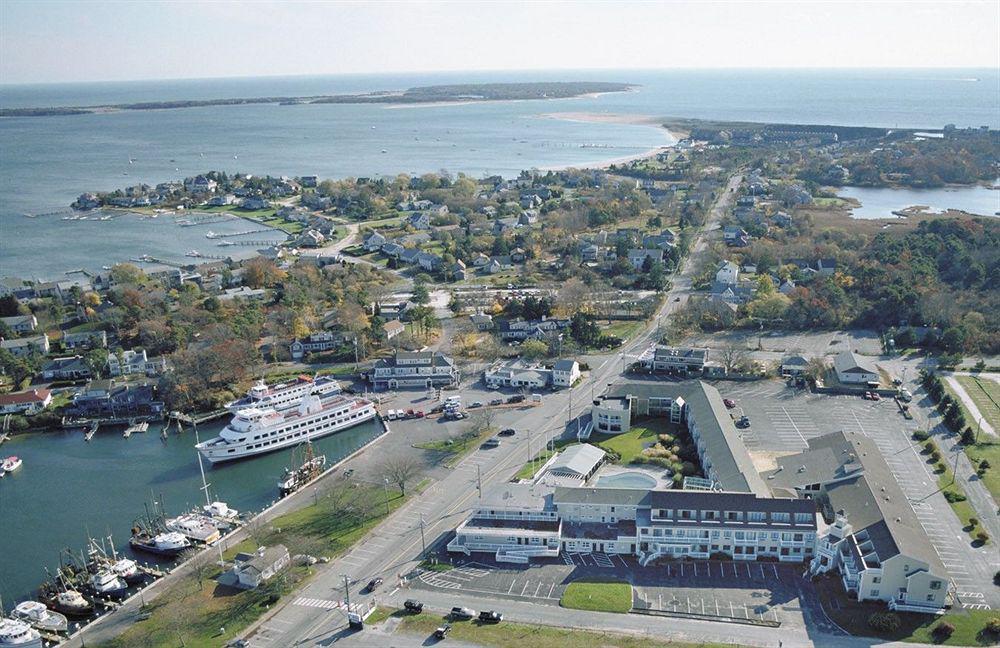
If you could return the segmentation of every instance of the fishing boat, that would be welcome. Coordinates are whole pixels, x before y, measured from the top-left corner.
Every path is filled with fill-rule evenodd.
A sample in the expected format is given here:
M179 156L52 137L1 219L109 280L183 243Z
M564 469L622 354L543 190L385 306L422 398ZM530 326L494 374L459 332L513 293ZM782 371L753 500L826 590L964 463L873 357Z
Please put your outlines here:
M145 531L139 530L133 534L129 541L129 545L133 550L170 557L174 557L191 546L190 541L182 534L178 532L165 532L152 535Z
M312 393L303 398L296 408L278 410L271 408L251 407L239 410L217 437L195 445L203 457L214 464L270 452L342 431L373 419L376 414L374 404L364 398L339 396L323 399Z
M294 381L269 385L262 380L258 381L242 398L228 402L223 406L230 411L235 413L248 407L269 408L279 410L291 407L297 406L306 395L312 394L324 396L340 393L341 387L336 380L328 376L320 376L315 378L307 375L300 375Z
M67 631L68 623L66 616L48 609L46 605L40 602L30 600L19 603L11 613L11 618L24 622L39 630L57 633Z
M214 501L202 506L200 512L212 519L216 526L221 530L225 530L240 523L241 521L238 511L229 507L225 502Z
M89 588L92 593L97 596L111 598L121 598L126 594L128 585L125 580L119 577L112 570L106 569L98 572L92 575L89 581Z
M198 514L189 513L165 520L164 525L168 531L180 533L190 540L206 544L213 544L221 538L219 530L212 518Z
M91 616L94 612L94 604L86 598L79 591L68 589L67 590L54 593L48 597L41 600L48 607L68 617L75 618L83 618Z
M326 459L325 455L314 456L311 442L306 443L303 463L297 468L287 467L278 482L279 492L284 496L293 492L321 474L326 464ZM293 461L295 455L293 451Z
M14 619L8 619L0 618L0 647L5 648L13 647L20 648L43 648L43 644L41 636L38 631L31 627L28 623Z

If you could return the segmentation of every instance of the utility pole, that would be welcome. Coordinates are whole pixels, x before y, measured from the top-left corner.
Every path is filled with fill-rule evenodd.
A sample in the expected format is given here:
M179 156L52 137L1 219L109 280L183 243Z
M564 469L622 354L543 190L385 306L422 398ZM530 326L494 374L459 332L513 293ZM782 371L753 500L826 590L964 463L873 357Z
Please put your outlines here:
M977 428L976 433L974 439L974 444L978 444L979 432L980 434L982 419L982 415L980 415L980 416L977 423Z
M481 501L482 494L481 473L481 469L479 465L477 465L477 486L478 496ZM529 447L530 445L530 435L529 437Z
M421 534L422 554L421 553L422 558L426 558L426 548L424 530L424 520L422 512L420 515L420 530Z
M953 470L952 483L953 485L957 478L957 468L958 464L959 456L962 452L962 448L958 447L955 453L955 461Z
M389 506L388 485L389 481L387 477L384 477L383 480L384 491L386 511L386 516L388 516L390 512Z
M344 581L345 593L347 609L348 613L350 613L351 609L349 594L349 578L346 574L342 574Z

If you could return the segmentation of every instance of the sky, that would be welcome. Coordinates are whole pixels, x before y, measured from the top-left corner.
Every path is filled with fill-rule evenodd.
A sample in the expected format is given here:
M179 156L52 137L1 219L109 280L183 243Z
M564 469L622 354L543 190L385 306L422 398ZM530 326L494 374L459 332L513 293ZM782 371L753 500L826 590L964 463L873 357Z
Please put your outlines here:
M507 70L838 67L850 68L921 67L1000 67L1000 4L997 0L921 2L835 2L800 0L791 2L247 2L0 0L0 84L249 76L480 70Z

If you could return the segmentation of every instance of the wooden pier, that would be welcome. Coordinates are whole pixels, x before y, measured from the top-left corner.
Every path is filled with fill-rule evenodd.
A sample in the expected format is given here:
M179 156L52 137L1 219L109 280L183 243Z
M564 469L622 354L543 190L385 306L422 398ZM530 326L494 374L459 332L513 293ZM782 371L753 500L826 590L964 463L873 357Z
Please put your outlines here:
M175 421L180 424L193 425L199 425L225 416L230 414L229 410L223 408L195 417L176 411L170 412L169 417L170 421Z

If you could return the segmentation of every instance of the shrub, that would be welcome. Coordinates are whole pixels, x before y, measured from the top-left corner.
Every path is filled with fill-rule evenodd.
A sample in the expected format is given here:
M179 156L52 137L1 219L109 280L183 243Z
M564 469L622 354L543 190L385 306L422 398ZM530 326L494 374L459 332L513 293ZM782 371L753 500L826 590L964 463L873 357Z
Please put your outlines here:
M954 491L949 490L945 490L943 494L946 500L950 503L954 503L964 501L967 499L965 495L961 493Z
M993 617L988 621L984 627L984 631L990 634L996 635L1000 635L1000 617Z
M976 539L983 544L988 543L990 538L989 534L985 530L981 530L976 533Z
M974 517L970 517L969 520L969 525L974 528L975 527L979 525L979 521L978 518Z
M963 431L961 435L961 443L965 445L973 445L975 438L974 433L970 427L966 427Z
M998 586L1000 586L1000 570L998 570L994 575L993 580L994 584Z
M672 435L668 434L659 434L658 439L661 444L665 446L673 444L674 439Z
M889 612L875 612L870 615L867 620L869 627L878 632L891 633L899 629L900 625L900 619L896 614Z
M978 469L983 472L986 472L991 466L991 465L988 460L984 459L979 463L979 465Z
M945 472L946 468L944 464L940 462L936 464L934 468L934 472L940 474Z
M941 455L939 451L935 449L931 452L930 457L930 459L935 462L939 461L941 459Z
M950 637L955 632L955 628L950 622L942 621L932 629L932 635L939 640L944 640Z
M919 442L923 442L929 439L930 435L928 431L922 430L917 430L912 433L913 439Z

